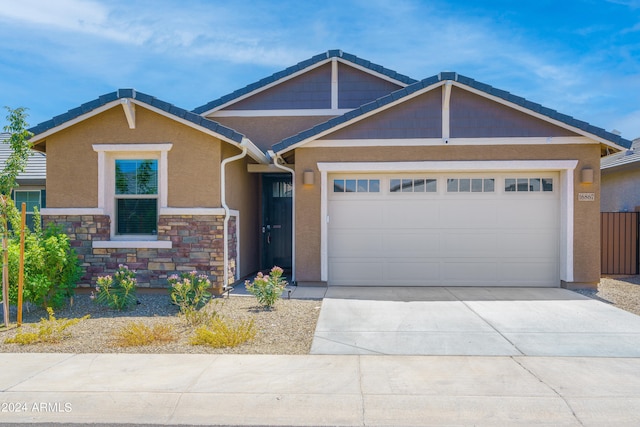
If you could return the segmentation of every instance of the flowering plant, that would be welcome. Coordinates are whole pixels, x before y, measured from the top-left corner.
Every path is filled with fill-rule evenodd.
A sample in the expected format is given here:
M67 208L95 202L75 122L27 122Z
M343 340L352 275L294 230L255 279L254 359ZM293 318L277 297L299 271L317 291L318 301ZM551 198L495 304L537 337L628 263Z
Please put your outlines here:
M210 299L212 294L207 291L211 286L211 282L208 276L204 274L198 275L196 271L187 273L183 273L179 276L174 274L167 279L170 285L169 291L172 302L180 307L180 311L183 313L190 308L196 310L205 305Z
M124 310L137 303L136 290L137 281L135 277L136 273L134 270L131 270L125 265L120 264L117 271L114 273L113 277L110 275L98 277L95 292L92 292L91 297L96 303L107 306L114 309L120 310Z
M266 308L271 308L281 296L288 282L282 279L283 269L275 265L266 277L262 272L259 272L252 282L246 281L245 286L248 292L255 296L261 305Z

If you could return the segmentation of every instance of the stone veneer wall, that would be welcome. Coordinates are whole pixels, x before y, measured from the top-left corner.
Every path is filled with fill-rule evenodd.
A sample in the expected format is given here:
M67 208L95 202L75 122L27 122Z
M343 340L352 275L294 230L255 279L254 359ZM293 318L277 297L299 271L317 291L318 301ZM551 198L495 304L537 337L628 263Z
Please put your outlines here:
M224 266L223 257L223 229L224 215L161 215L158 224L158 240L172 241L172 249L146 248L92 248L92 241L103 241L110 240L110 217L105 215L42 215L45 225L51 223L58 225L69 237L72 245L77 252L84 272L79 284L82 287L93 286L98 276L114 273L120 264L125 264L135 271L139 287L161 288L168 286L167 279L170 275L195 270L209 275L212 281L222 283ZM235 217L231 217L228 225L229 239L229 282L233 282L235 277L237 253L236 247L237 237Z

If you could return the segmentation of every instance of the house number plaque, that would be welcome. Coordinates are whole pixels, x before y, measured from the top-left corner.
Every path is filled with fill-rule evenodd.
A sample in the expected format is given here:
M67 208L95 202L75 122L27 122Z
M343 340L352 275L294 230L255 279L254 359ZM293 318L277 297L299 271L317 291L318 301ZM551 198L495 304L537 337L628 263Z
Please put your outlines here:
M595 201L595 193L578 193L578 201Z

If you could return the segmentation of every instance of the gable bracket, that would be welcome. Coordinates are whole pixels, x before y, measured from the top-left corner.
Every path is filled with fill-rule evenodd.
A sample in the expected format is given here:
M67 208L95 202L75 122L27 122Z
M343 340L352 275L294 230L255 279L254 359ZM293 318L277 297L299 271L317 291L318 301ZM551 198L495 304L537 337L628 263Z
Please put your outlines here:
M450 137L450 108L449 110L451 93L452 84L452 80L447 80L442 87L442 140L444 144L448 144Z
M131 102L131 100L127 98L121 100L121 104L124 110L125 115L130 129L135 129L136 125L135 118L135 104Z

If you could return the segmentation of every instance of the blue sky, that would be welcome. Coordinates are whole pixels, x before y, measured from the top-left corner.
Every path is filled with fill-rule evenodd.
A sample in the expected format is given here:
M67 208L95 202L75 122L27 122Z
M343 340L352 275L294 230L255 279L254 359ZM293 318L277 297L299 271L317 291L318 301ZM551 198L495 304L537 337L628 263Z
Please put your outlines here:
M314 55L330 49L340 49L420 80L446 70L457 72L609 130L618 129L626 139L640 138L640 0L497 0L493 1L343 0L303 1L253 0L1 0L0 5L0 106L29 107L29 121L32 126L118 88L133 88L190 110Z

